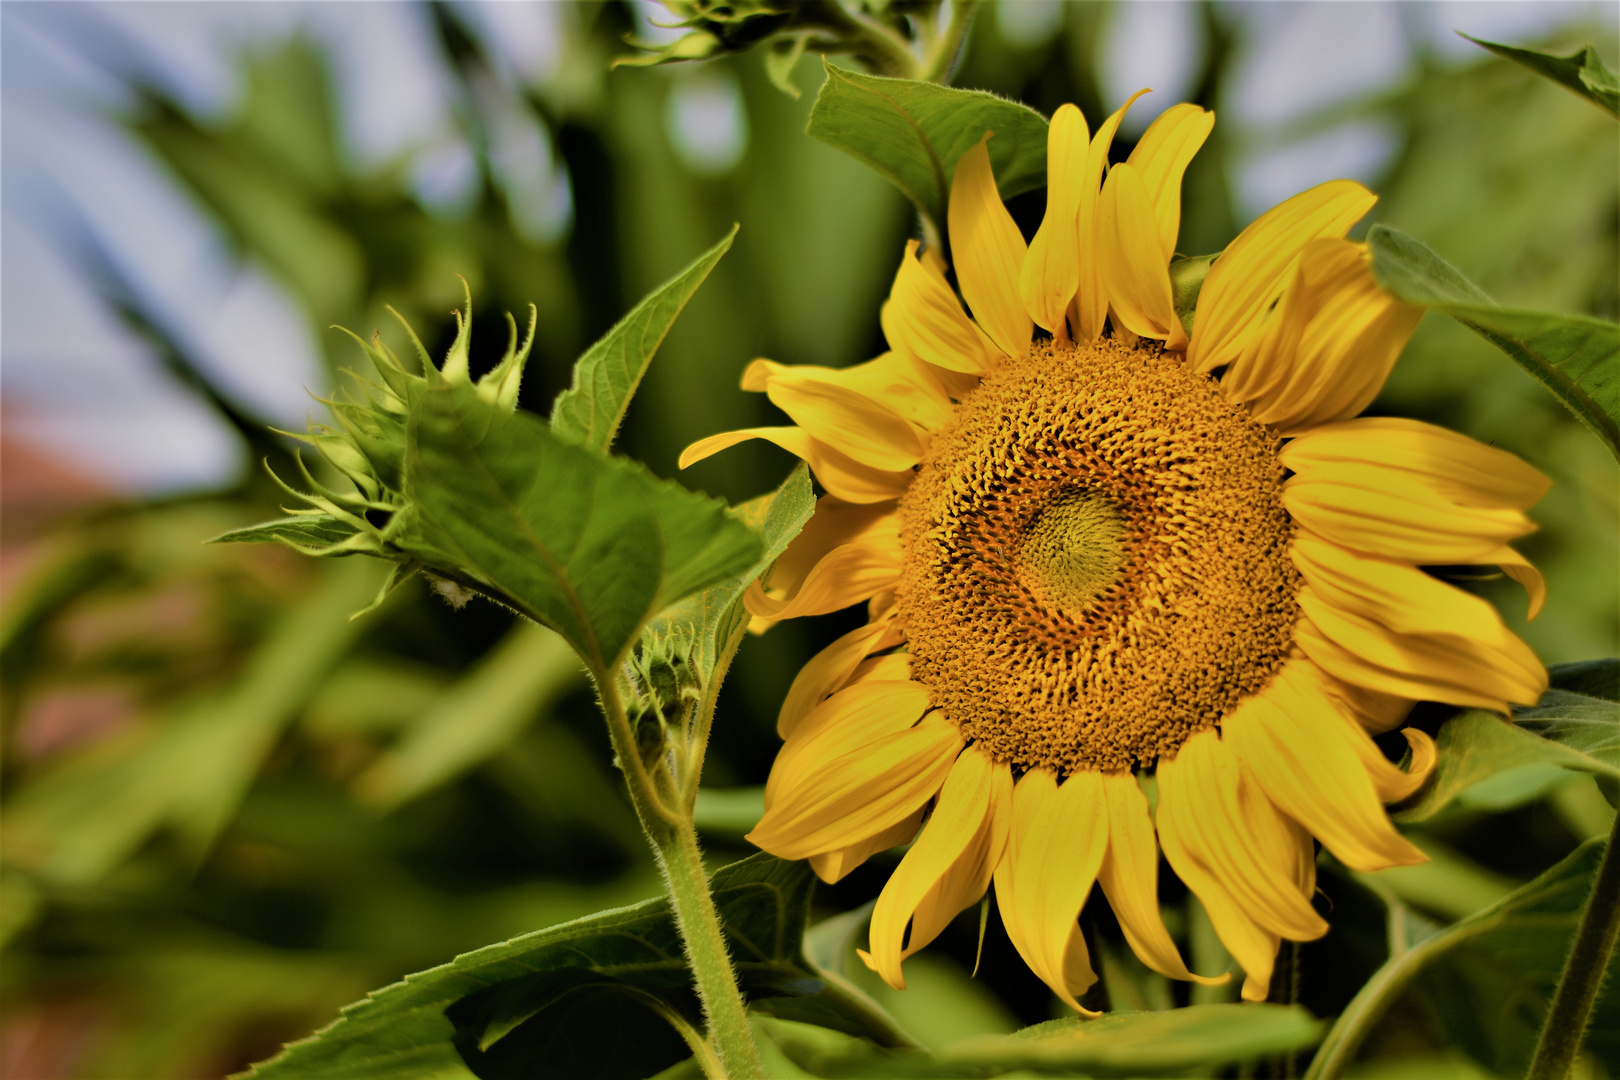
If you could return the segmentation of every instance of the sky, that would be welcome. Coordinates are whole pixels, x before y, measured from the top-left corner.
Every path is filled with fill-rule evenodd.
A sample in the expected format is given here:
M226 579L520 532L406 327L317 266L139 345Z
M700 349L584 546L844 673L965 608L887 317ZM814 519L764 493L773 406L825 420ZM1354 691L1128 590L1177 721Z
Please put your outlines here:
M10 2L0 3L0 395L6 431L131 493L154 495L227 484L245 467L245 449L208 409L168 375L146 344L124 327L98 294L94 267L113 268L225 389L271 424L302 429L324 379L311 322L269 273L234 256L217 226L116 123L117 111L131 104L122 72L155 80L200 118L226 119L242 100L239 52L304 32L332 51L350 168L362 174L401 160L409 162L416 197L428 208L451 213L476 179L472 156L455 126L452 81L423 7L411 3L173 2ZM1454 30L1493 40L1530 41L1571 22L1596 21L1614 29L1619 4L1570 0L1423 3L1270 1L1222 5L1244 27L1238 71L1218 112L1242 134L1233 187L1240 221L1306 187L1340 175L1371 181L1397 148L1395 133L1371 121L1351 121L1299 141L1280 138L1292 122L1317 110L1401 82L1423 53L1466 64L1479 52ZM1202 45L1196 11L1180 0L1128 0L1096 47L1110 109L1143 85L1156 88L1128 118L1137 131L1183 94ZM725 172L747 152L746 112L733 80L697 68L678 79L663 120L678 157L698 172ZM513 78L544 86L557 73L569 22L558 4L507 2L454 3L453 8ZM518 116L499 134L495 163L502 183L527 191L515 228L543 242L564 237L572 213L568 185L543 132ZM1061 0L1005 0L978 30L1032 45L1057 32ZM637 0L643 36L658 38L662 6Z

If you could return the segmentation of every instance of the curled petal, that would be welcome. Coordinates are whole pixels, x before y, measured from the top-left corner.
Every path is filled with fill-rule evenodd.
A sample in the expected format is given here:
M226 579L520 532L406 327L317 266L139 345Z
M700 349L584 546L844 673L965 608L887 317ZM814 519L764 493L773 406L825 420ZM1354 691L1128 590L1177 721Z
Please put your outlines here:
M987 132L983 140L961 156L955 168L948 210L948 219L952 256L962 293L978 324L1005 355L1018 358L1028 350L1033 325L1020 297L1019 278L1026 251L1026 243L1000 198L985 143L993 133Z
M918 242L909 240L887 300L882 309L881 320L886 340L892 349L949 371L978 375L995 367L1000 352L965 312L936 260L917 258Z
M875 503L896 499L904 494L914 476L910 470L890 472L871 468L820 442L798 427L781 426L744 429L717 434L695 442L683 450L678 466L683 469L714 454L744 441L762 439L771 442L808 463L812 471L829 493L849 503Z

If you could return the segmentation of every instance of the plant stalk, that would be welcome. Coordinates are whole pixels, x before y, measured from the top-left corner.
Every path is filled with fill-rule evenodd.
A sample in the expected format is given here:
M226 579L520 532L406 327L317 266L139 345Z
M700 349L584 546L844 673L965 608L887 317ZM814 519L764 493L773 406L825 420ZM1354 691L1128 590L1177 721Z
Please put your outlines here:
M1564 971L1547 1014L1526 1080L1566 1080L1579 1050L1620 931L1620 857L1615 856L1620 837L1620 814L1615 822L1574 937Z
M762 1068L697 843L695 827L688 815L681 825L658 840L658 853L678 925L708 1023L709 1035L726 1076L733 1080L763 1080Z
M660 793L657 777L644 766L612 672L593 671L615 754L618 758L640 823L655 851L707 1022L709 1037L724 1080L763 1080L763 1072L698 846L690 799L683 798L680 781L669 777L668 790Z
M945 31L930 49L922 68L917 77L924 81L948 84L955 70L980 0L952 0L951 16Z

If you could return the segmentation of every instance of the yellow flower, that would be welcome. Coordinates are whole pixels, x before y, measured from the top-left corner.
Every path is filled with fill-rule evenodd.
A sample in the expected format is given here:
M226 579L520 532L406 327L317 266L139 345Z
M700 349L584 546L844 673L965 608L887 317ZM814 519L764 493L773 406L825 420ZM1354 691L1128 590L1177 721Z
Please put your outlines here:
M1280 939L1313 940L1328 928L1314 908L1314 837L1347 866L1368 872L1425 858L1393 828L1382 805L1413 793L1434 766L1433 741L1409 727L1410 768L1393 766L1370 737L1395 728L1418 699L1495 709L1535 701L1547 684L1544 668L1487 603L1424 573L1425 565L1496 564L1528 589L1533 615L1545 595L1541 575L1506 544L1534 528L1525 515L1549 482L1514 456L1413 419L1355 418L1373 399L1421 315L1377 286L1364 247L1342 238L1376 198L1353 181L1329 182L1286 201L1247 227L1208 270L1188 334L1176 312L1169 267L1178 230L1181 175L1213 126L1212 113L1184 104L1162 114L1123 163L1104 170L1122 108L1092 138L1078 109L1063 106L1050 124L1047 216L1028 248L999 198L983 141L959 160L949 201L948 236L965 313L938 253L908 244L881 319L891 352L844 371L755 361L743 376L795 422L706 438L685 451L682 466L745 439L767 438L807 461L826 491L810 524L747 599L756 627L869 601L870 621L813 658L795 679L778 719L783 739L753 843L835 881L872 854L916 838L876 902L868 964L901 988L901 964L993 885L1008 934L1032 970L1072 1007L1095 979L1076 917L1098 883L1142 962L1170 978L1220 981L1187 970L1156 903L1158 851L1197 897L1245 975L1244 998L1264 999Z

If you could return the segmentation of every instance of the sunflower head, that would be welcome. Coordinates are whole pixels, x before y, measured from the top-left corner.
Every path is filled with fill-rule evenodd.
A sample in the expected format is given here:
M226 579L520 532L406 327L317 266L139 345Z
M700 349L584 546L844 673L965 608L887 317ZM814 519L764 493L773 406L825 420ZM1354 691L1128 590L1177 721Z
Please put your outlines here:
M1424 567L1468 563L1501 566L1541 604L1542 578L1508 543L1534 528L1525 515L1548 482L1515 457L1423 422L1357 416L1372 402L1421 313L1377 286L1365 247L1344 238L1376 199L1353 181L1324 183L1263 214L1216 257L1176 257L1180 178L1214 123L1202 108L1178 104L1157 118L1124 162L1108 166L1108 148L1124 109L1091 133L1077 108L1063 106L1050 123L1046 216L1028 244L1001 203L983 140L957 162L947 219L956 288L938 251L907 245L881 318L890 353L838 371L754 362L742 384L766 393L793 424L716 435L687 449L683 464L748 439L765 438L804 458L827 491L809 525L746 600L757 626L867 603L870 620L817 655L794 680L777 725L785 740L766 789L766 813L750 839L835 881L873 853L912 840L873 911L869 964L899 987L904 961L993 885L1004 928L1031 968L1074 1008L1094 977L1076 916L1099 885L1145 965L1171 978L1222 981L1187 969L1157 907L1159 854L1199 900L1244 975L1244 997L1265 998L1279 941L1318 938L1328 927L1313 905L1317 843L1362 872L1423 860L1382 809L1421 785L1436 759L1432 739L1408 727L1405 765L1391 762L1371 737L1396 727L1420 699L1500 710L1536 699L1547 683L1544 668L1487 603L1428 574Z

